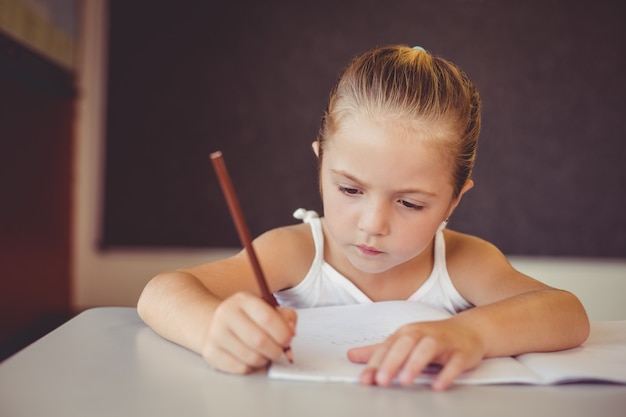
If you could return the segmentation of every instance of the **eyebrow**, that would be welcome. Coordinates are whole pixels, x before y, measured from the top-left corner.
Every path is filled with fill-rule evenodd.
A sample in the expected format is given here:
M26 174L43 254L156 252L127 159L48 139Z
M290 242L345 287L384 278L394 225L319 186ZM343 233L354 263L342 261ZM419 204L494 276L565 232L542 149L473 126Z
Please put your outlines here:
M401 189L393 192L400 194L417 194L425 196L430 198L434 198L438 195L436 193L423 190L419 189ZM366 185L362 181L350 174L344 171L335 169L331 169L331 173L342 176L351 181L357 184L362 185Z

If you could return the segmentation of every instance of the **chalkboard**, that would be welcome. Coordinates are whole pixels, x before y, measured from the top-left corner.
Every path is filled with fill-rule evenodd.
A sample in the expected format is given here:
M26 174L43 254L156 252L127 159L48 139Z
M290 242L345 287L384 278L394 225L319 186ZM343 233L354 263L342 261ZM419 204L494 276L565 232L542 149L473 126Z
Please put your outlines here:
M626 156L626 48L626 27L620 2L555 0L512 2L493 0L364 0L300 2L272 0L265 1L197 2L146 1L110 2L110 28L105 197L101 247L219 247L240 245L209 159L210 152L222 150L253 236L275 226L293 223L291 214L298 206L321 210L317 182L317 165L309 144L315 139L328 93L342 67L354 56L373 47L396 43L421 46L460 65L479 87L483 102L483 126L474 178L477 186L467 194L451 220L450 227L491 240L507 254L602 257L626 257L626 171L623 167Z

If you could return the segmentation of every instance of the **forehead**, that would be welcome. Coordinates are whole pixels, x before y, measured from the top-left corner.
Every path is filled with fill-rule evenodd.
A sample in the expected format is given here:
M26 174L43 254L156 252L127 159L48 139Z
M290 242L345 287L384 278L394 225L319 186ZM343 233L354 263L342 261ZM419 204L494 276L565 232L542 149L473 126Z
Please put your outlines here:
M368 117L359 117L345 120L341 127L327 138L324 148L323 168L343 171L369 182L397 188L414 186L416 182L429 182L432 188L451 187L452 169L449 154L440 143L436 136L441 128L434 125L407 124L392 118L374 120Z
M456 120L451 114L434 116L419 116L408 113L400 109L374 110L352 108L333 116L332 128L324 141L332 141L358 131L375 128L386 131L389 138L393 138L415 142L420 141L431 144L437 151L437 148L449 156L451 150L460 139Z

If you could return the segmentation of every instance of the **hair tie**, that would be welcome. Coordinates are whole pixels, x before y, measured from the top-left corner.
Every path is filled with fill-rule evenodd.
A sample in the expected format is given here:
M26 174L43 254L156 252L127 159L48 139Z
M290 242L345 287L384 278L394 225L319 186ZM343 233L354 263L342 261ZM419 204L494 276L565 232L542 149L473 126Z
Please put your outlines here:
M425 51L425 49L423 47L419 46L413 46L412 49L416 50Z

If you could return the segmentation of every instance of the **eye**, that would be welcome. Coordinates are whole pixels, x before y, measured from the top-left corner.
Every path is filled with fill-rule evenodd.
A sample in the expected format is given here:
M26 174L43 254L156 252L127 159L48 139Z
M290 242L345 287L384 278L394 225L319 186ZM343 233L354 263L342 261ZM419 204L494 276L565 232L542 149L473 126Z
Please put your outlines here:
M420 210L424 208L423 206L417 204L411 203L405 200L398 200L398 203L405 207L409 209L416 210Z
M339 186L339 191L344 194L349 195L357 195L359 192L359 190L355 188L351 188L342 186Z

